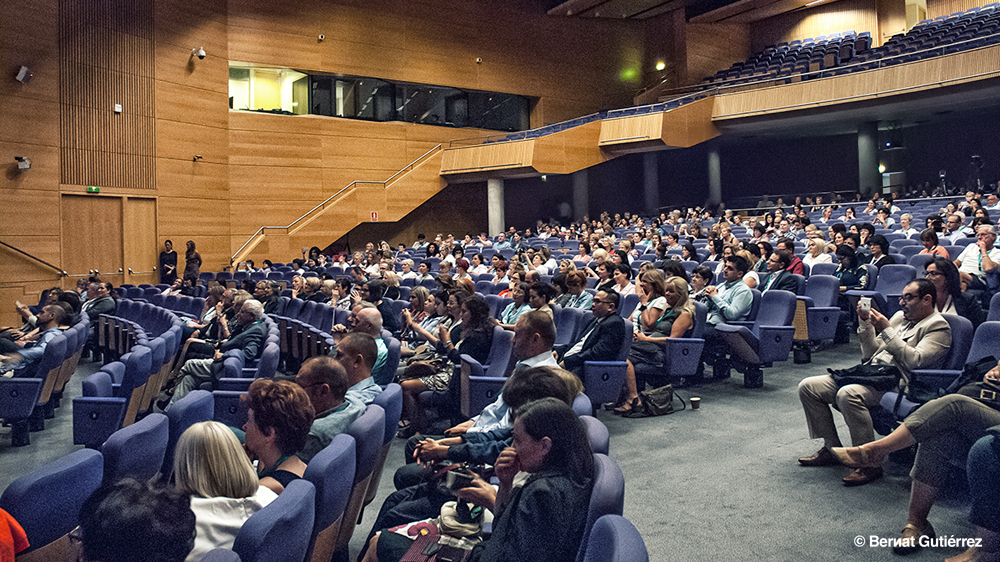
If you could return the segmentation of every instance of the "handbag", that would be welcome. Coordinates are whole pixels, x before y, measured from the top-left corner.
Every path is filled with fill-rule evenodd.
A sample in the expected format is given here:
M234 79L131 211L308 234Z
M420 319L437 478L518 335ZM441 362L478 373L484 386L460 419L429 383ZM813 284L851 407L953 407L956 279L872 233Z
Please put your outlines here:
M639 406L622 417L637 418L668 415L680 410L674 410L673 401L675 393L672 385L668 385L639 392ZM686 409L686 404L680 395L676 395L677 399L681 402L681 410Z
M858 384L870 387L877 391L886 392L898 389L902 374L897 367L890 365L870 365L863 364L841 370L827 369L839 388L852 384Z
M958 390L957 393L974 399L991 408L1000 411L1000 386L993 382L982 381L965 385Z

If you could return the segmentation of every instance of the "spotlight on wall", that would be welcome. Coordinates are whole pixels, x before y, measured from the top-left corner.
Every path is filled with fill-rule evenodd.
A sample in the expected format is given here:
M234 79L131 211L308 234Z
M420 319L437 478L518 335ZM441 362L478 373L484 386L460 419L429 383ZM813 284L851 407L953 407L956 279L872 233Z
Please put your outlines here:
M206 53L203 47L198 47L200 48L193 48L192 51L192 56L196 56L201 60L205 59L206 55Z
M24 171L22 170L27 170L31 168L31 162L29 158L21 156L15 156L14 158L18 163L18 169Z
M35 74L26 66L21 66L17 74L16 75L16 79L22 83L27 84L31 81Z
M658 61L655 66L656 71L661 71L665 69L666 66L664 61Z

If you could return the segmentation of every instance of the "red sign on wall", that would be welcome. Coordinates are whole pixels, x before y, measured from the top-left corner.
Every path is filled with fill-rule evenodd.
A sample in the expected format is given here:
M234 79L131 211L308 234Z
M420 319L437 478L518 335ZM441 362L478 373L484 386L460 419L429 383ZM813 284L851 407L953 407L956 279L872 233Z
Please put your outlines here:
M378 212L376 211L372 211L371 214L371 221L373 222L377 222L378 220Z

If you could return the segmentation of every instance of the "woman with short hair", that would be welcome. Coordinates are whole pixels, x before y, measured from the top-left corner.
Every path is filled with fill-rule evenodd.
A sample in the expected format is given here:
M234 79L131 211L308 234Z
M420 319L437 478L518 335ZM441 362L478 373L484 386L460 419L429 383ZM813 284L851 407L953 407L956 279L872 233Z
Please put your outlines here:
M296 383L265 378L258 378L250 385L247 394L242 397L248 407L248 420L243 427L245 434L244 445L251 458L258 462L257 474L260 483L279 495L291 481L303 477L307 465L297 455L305 446L315 413L307 393Z

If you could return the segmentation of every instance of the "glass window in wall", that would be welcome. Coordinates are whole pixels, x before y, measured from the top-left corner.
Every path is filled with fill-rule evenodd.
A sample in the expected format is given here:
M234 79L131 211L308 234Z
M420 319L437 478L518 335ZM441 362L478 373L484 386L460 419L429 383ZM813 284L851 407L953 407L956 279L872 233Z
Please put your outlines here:
M289 69L269 69L230 67L229 74L230 108L294 114L308 114L306 100L308 75Z

